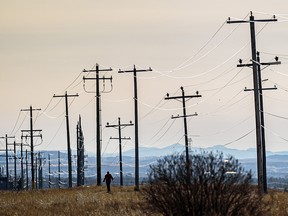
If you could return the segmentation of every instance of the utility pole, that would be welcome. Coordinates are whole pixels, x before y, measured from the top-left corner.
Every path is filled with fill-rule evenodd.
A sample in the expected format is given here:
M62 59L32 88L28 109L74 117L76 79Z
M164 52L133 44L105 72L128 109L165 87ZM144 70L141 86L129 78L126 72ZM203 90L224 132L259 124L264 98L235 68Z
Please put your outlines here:
M20 143L21 147L21 151L20 149L21 153L21 161L20 159L21 163L20 161L21 167L21 180L20 185L21 183L21 188L23 191L24 185L24 165L23 158L24 160L23 151L23 147L24 145L27 146L29 145L27 144L23 144L23 133L21 136L21 145ZM28 172L27 168L26 171L27 172ZM26 151L27 153L27 150ZM27 161L27 158L26 159ZM28 182L28 179L27 180Z
M52 187L50 186L51 184L51 161L50 154L48 154L48 185L49 189Z
M6 190L8 190L9 178L9 168L8 153L8 138L6 133L6 179L7 177L6 182Z
M118 134L119 134L118 138L114 138L110 137L110 139L115 139L119 140L119 156L120 172L120 185L123 186L123 177L122 160L122 140L131 140L130 136L129 138L123 137L121 135L121 129L122 129L128 126L133 126L132 121L131 123L131 120L129 124L121 124L121 120L119 116L118 120L118 124L116 125L109 125L111 124L107 123L106 127L111 127L118 128Z
M94 70L88 70L84 69L83 72L89 72L87 73L94 72L96 73L96 77L95 78L83 77L84 83L86 79L87 80L95 80L96 82L96 149L97 169L97 185L100 186L102 182L101 175L101 125L100 118L101 120L100 109L100 97L101 99L100 90L100 83L99 85L100 80L106 81L104 80L110 80L112 83L112 77L108 78L105 77L105 76L101 78L99 77L99 73L102 72L112 71L112 69L111 68L107 69L99 69L99 65L97 63L96 65L96 69Z
M6 154L6 149L8 148L4 149L1 149L0 151L5 151ZM0 137L0 139L5 139L6 141L6 137ZM7 168L7 164L8 164L6 160L6 166ZM7 155L5 155L5 156L7 160ZM7 183L6 185L6 191L7 189ZM6 145L5 146L6 148ZM1 154L1 156L2 156L2 155ZM8 181L8 178L7 179Z
M17 188L17 158L16 153L17 155L16 148L17 144L18 146L20 145L21 147L22 143L16 143L15 139L14 142L13 147L14 153L13 151L14 155L13 157L14 161L14 187ZM20 185L22 183L20 182L19 182ZM21 181L21 179L19 180Z
M60 157L60 151L58 151L58 186L60 189L60 171L61 173L60 164L61 166Z
M13 144L14 150L14 158L13 156L14 160L14 188L16 188L17 184L17 168L16 153L16 142L14 139L14 146Z
M9 160L8 151L8 145L14 145L12 143L10 144L8 143L8 139L11 138L14 138L15 139L14 135L13 137L12 136L8 137L6 133L5 137L6 143L6 173L7 177L6 186L6 190L8 190L9 180L9 162L8 158Z
M139 191L139 145L138 119L138 102L137 83L137 73L139 72L143 72L152 71L152 69L150 68L146 70L138 69L136 69L135 64L133 70L121 71L123 70L119 69L118 73L133 73L134 81L134 109L135 115L134 113L135 131L135 191Z
M16 174L17 176L16 167L16 144L15 139L13 143L8 143L7 146L8 148L8 145L13 145L13 155L12 157L12 152L11 155L11 159L13 158L14 164L14 170L13 168L14 172L13 185L14 188L16 188ZM8 156L8 150L7 152L7 158ZM12 173L12 170L9 171Z
M39 189L43 189L43 159L45 164L45 159L47 159L43 157L39 151L38 155L39 165L38 170L39 176L38 174L39 178L38 176L39 181L38 179L39 185Z
M14 186L16 189L17 183L17 177L16 179L17 175L17 165L16 150L16 142L14 139L14 146L13 144L14 150L13 154L14 152L14 158L13 156L14 162Z
M28 152L26 148L26 190L30 189L29 188L29 184L28 173Z
M81 116L79 116L79 119L76 130L77 130L77 186L81 186L84 185L84 139L81 122Z
M34 171L34 147L33 138L36 137L41 137L42 139L42 135L41 134L37 135L34 135L34 132L39 132L39 133L43 130L34 130L33 127L33 111L39 111L42 109L33 109L31 105L29 109L21 109L21 111L26 111L30 112L30 130L22 130L20 131L30 133L30 139L31 157L31 177L32 185L32 189L33 191L35 186Z
M187 115L186 112L186 99L191 100L189 99L194 98L203 97L198 93L200 92L196 91L196 95L185 95L184 88L181 86L182 95L180 96L172 96L171 98L167 92L167 97L164 99L167 100L174 99L179 100L177 99L182 99L183 115L181 116L172 116L172 119L179 118L183 118L184 120L184 133L185 141L186 157L187 175L189 182L190 180L190 172L189 153L189 148L188 135L187 122L186 118L188 117L195 116L199 115L196 113L191 115Z
M260 121L259 126L260 124L261 140L261 163L259 159L259 162L262 170L263 186L263 192L267 194L267 184L266 163L266 151L265 132L264 110L263 99L263 95L262 91L265 90L275 90L278 88L275 86L271 88L262 88L261 66L266 66L265 68L271 65L278 65L282 63L279 61L277 55L275 58L276 62L260 62L260 53L256 51L256 59L257 61L255 62L257 66L257 74L259 82L258 92L257 94L259 98L259 117ZM241 58L239 61L240 64L237 65L237 67L252 67L254 63L244 64L243 64ZM255 91L255 89L248 89L246 87L244 91Z
M78 94L72 95L68 95L66 90L65 95L55 95L52 97L65 97L66 116L66 120L67 136L67 144L68 160L68 164L69 182L69 188L73 187L72 186L72 166L71 155L70 138L69 123L68 106L68 97L76 97L80 96Z
M20 179L21 183L21 190L23 190L24 184L24 172L23 168L24 170L23 165L23 133L21 136L21 156L20 156L21 158L20 162L21 170L21 181Z
M262 130L261 125L265 126L264 125L264 116L260 113L263 108L261 105L263 106L263 101L261 103L260 95L260 90L262 93L261 75L259 76L260 73L257 61L256 43L255 24L257 22L274 22L278 20L274 17L273 19L265 19L255 20L253 15L251 11L250 20L242 20L232 21L228 18L227 24L236 23L250 23L251 52L252 56L251 62L252 61L251 65L253 70L253 85L254 97L255 113L256 135L257 157L257 163L258 185L258 193L267 193L266 158L265 142L265 138L263 139L265 135Z
M36 157L35 161L36 165L35 167L36 179L36 191L38 188L38 184L39 186L38 181L39 183L38 176L38 170L39 172L38 167L38 157L36 152Z

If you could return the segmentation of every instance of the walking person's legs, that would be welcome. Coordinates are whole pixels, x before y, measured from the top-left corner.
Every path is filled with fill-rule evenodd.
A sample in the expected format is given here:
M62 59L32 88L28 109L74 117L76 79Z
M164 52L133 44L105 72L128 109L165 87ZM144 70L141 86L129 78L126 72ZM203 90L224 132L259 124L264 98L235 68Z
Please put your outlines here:
M110 182L106 182L107 190L107 192L110 192Z

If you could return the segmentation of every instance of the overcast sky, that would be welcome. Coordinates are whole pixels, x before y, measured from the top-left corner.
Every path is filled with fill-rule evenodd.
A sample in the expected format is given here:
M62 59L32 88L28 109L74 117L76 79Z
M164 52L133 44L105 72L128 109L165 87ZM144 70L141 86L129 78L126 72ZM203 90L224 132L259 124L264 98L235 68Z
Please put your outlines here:
M101 90L103 135L102 152L118 153L118 142L109 138L118 136L116 129L103 127L107 123L116 124L119 116L123 124L134 120L133 99L133 77L129 74L119 74L118 70L132 70L134 63L138 69L152 68L152 72L138 74L140 146L164 147L178 142L184 144L183 119L171 119L172 115L182 115L182 103L175 100L164 101L167 92L171 95L181 95L180 87L183 86L186 95L193 95L198 90L203 97L187 101L187 114L199 113L197 117L188 118L188 130L194 147L204 147L218 145L227 145L227 147L240 149L255 148L255 129L253 93L243 91L245 87L252 88L252 70L248 68L237 68L239 58L248 63L251 56L249 24L224 24L229 16L232 20L249 19L250 11L255 15L255 19L270 19L275 13L278 23L256 23L257 39L257 49L261 54L261 61L266 62L274 61L276 54L283 64L266 68L262 73L264 87L272 87L277 84L278 91L264 91L264 103L267 149L273 151L288 150L288 137L287 133L288 119L288 69L287 65L288 59L288 4L286 0L266 1L261 0L249 1L195 1L149 0L137 1L133 0L83 1L32 1L8 1L0 0L0 41L1 77L0 94L1 99L0 116L0 136L13 135L20 139L22 129L29 129L29 113L19 111L30 107L41 108L43 112L34 112L35 129L43 129L43 142L35 150L66 150L65 101L51 97L55 94L64 94L66 90L71 94L79 93L79 98L69 98L69 102L73 102L69 109L72 148L76 150L76 122L81 114L85 140L85 148L89 151L95 151L95 93L86 93L95 91L95 82L87 80L83 89L83 69L92 69L97 62L101 68L112 68L113 72L101 73L101 76L113 77L113 87L107 80ZM134 128L124 128L121 135L133 138L124 144L123 151L134 148ZM91 77L95 74L84 74Z

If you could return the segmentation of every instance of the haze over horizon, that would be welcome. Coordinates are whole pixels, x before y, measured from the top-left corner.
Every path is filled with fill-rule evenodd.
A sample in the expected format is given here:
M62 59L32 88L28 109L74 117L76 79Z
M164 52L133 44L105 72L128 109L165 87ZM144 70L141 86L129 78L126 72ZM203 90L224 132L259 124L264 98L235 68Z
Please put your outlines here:
M145 69L152 67L152 72L138 73L139 119L139 132L140 146L153 146L161 148L176 143L184 144L183 119L171 119L172 115L182 115L182 104L175 100L164 101L165 94L180 95L180 86L184 86L185 94L191 95L198 91L203 97L187 100L187 114L198 112L198 116L188 118L188 133L192 141L192 146L204 148L217 145L238 149L256 148L253 92L244 92L245 87L252 88L252 70L248 68L237 68L238 58L248 63L251 57L249 24L226 24L227 18L248 20L251 10L256 19L268 19L275 15L278 21L274 23L256 23L257 49L263 62L274 61L275 56L279 57L281 65L267 67L262 71L263 87L277 86L277 90L263 92L266 134L266 148L270 151L288 151L287 121L288 93L287 83L288 37L288 2L281 0L271 2L258 0L235 2L223 0L215 2L202 1L196 3L186 0L180 2L172 1L134 1L130 0L97 2L91 1L57 1L41 2L34 0L22 1L1 1L0 15L1 71L1 83L0 88L2 101L0 111L0 136L15 135L19 141L22 129L29 129L29 113L19 111L30 107L41 108L41 112L34 112L34 128L43 130L43 142L35 140L36 145L35 150L66 150L65 104L63 99L53 98L53 94L78 93L79 97L69 99L70 104L69 111L71 148L76 150L76 122L81 114L86 150L95 152L95 92L95 82L86 80L84 88L83 76L95 77L93 73L87 74L82 73L83 69L94 69L97 62L101 68L113 68L112 72L101 73L101 76L113 77L113 82L101 82L102 95L101 99L103 132L102 153L118 153L118 142L109 138L118 136L118 131L112 128L105 128L106 122L116 124L119 116L124 124L134 120L133 91L133 78L131 74L119 74L118 70L130 70L134 67ZM123 151L134 148L134 127L128 127L122 130L122 136L131 137L131 141L123 141ZM5 143L0 140L1 149Z

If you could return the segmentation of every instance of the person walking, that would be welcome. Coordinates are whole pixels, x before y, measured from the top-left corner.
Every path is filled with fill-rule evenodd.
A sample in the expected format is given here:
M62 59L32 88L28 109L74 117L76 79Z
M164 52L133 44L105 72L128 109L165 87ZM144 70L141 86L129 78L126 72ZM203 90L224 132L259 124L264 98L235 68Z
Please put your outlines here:
M110 171L107 171L107 173L104 178L103 182L107 181L106 182L107 189L107 193L110 192L110 186L111 182L113 179L112 175L108 172Z

